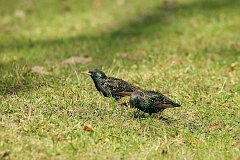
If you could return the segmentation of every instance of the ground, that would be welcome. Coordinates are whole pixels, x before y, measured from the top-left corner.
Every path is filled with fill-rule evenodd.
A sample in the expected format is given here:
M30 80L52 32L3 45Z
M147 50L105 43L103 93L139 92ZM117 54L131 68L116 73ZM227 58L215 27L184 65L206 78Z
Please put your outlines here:
M79 1L45 0L38 1L32 0L9 0L0 2L0 151L0 159L153 159L204 159L219 160L223 159L236 160L240 159L240 44L240 13L238 0L169 0L165 1L161 0L83 0ZM105 71L108 75L124 79L146 89L160 91L182 105L180 108L166 110L161 114L150 116L128 107L120 106L112 99L105 98L97 92L91 79L86 75L81 73L95 68L99 68Z

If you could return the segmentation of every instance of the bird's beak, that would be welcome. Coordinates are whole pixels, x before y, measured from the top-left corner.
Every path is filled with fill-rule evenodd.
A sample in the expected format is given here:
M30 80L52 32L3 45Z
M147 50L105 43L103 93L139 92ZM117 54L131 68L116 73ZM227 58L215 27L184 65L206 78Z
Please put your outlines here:
M81 72L82 74L86 74L90 76L91 76L92 72L91 71L89 72Z

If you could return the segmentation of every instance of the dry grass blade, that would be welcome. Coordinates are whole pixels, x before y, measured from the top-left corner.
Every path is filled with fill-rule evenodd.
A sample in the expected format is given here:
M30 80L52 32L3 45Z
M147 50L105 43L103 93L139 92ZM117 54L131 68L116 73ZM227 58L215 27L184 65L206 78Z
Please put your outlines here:
M209 131L213 131L218 130L222 128L223 128L225 127L221 125L223 124L217 123L213 123L215 124L211 124L208 128Z
M4 159L8 158L11 153L11 151L7 150L9 151L5 151L2 153L0 153L0 158L1 160Z
M237 65L236 63L232 63L228 68L228 72L231 72L235 70Z
M20 18L22 19L26 17L26 13L22 10L16 10L14 14L15 17Z
M93 127L89 124L85 125L84 124L83 129L84 131L93 132L94 132L94 131Z
M44 67L40 66L35 66L31 68L31 72L43 75L49 75L50 73L44 70Z
M88 63L92 61L92 58L88 56L75 56L71 57L67 59L62 62L64 64L72 65L77 64L84 64Z

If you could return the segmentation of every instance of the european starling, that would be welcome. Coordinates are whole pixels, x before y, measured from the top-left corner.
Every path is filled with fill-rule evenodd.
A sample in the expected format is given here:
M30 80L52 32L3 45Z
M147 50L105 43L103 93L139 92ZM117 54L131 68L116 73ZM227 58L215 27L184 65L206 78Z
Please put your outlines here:
M94 83L96 88L100 93L101 94L106 97L112 97L116 99L114 100L118 100L125 96L123 95L116 94L119 92L133 92L136 90L140 90L140 88L125 81L124 80L112 77L107 77L105 73L104 72L97 69L88 72Z
M142 111L150 114L151 115L153 113L162 112L164 109L176 107L180 107L181 105L174 102L170 99L159 92L147 90L143 91L144 90L136 90L135 92L129 93L125 92L119 93L120 95L125 96L130 96L130 105L131 107L135 107Z

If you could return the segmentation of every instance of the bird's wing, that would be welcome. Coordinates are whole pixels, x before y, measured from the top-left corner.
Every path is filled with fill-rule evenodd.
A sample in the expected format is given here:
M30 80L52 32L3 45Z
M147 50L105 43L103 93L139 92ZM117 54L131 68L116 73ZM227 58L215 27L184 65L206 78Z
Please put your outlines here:
M179 107L182 106L174 102L170 99L159 92L151 91L146 91L148 92L144 95L153 103L154 107L165 108Z
M131 96L132 92L126 92L122 91L124 92L120 92L114 93L117 95L126 97L127 96Z
M116 78L112 77L110 77L104 82L103 86L104 84L104 87L109 89L110 91L111 89L112 94L122 92L132 92L138 89L140 87L138 87L127 82L121 79Z

